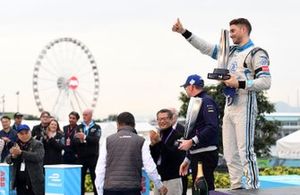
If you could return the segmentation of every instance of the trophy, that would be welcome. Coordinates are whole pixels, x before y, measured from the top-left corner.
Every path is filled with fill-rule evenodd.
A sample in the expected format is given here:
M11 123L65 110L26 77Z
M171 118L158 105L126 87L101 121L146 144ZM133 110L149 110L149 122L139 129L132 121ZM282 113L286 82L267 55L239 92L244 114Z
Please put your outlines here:
M188 139L188 136L193 129L194 129L199 112L202 104L202 98L198 97L191 97L189 103L188 107L187 112L185 123L184 133L184 137L176 141L174 145L178 147L180 145L181 141L181 140L185 140Z
M193 129L196 123L197 117L199 113L202 103L202 98L196 97L191 97L189 103L187 111L186 119L185 124L184 138L187 139L189 134Z
M229 71L227 68L229 53L229 31L227 30L222 29L221 32L221 37L219 45L218 56L218 68L215 68L213 72L214 73L208 73L208 79L221 80L226 80L230 78Z

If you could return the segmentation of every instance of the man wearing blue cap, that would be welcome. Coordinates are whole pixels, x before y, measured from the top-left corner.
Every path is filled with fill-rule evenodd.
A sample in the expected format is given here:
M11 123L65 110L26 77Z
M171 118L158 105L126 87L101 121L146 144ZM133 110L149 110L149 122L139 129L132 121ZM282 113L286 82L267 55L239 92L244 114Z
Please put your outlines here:
M42 143L32 138L29 126L24 124L18 125L17 132L18 140L14 146L10 149L10 153L7 157L6 160L8 164L13 164L12 177L12 185L16 190L18 195L44 195L44 181L43 168L44 148Z
M189 97L198 97L202 99L202 103L198 114L196 120L195 125L192 130L188 134L186 140L182 140L179 149L187 151L187 155L180 167L180 175L186 175L188 171L189 165L191 165L193 182L196 180L197 168L198 161L201 161L203 166L203 173L208 185L208 190L214 190L214 177L213 173L218 163L218 138L219 118L219 114L218 107L214 100L203 90L204 82L202 78L198 75L194 74L189 76L186 80L186 82L180 87L184 87L186 92ZM194 192L194 185L193 190Z

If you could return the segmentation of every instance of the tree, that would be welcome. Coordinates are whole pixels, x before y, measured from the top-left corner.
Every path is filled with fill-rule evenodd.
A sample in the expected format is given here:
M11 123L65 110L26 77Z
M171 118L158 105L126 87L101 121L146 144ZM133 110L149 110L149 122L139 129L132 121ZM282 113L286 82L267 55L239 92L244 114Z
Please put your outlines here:
M258 157L268 157L270 152L270 146L275 144L276 140L276 133L278 132L279 126L278 122L267 121L264 117L264 113L270 113L275 112L274 104L270 103L265 95L265 91L257 92L257 101L258 111L256 120L255 139L254 145L256 153ZM222 140L222 126L224 113L225 101L225 97L222 92L223 88L222 84L216 85L218 86L213 85L205 87L204 90L208 92L208 93L216 102L219 106L220 116L220 135L219 139L220 147L220 152L223 153ZM182 103L181 108L180 106L179 116L186 117L186 113L188 105L189 99L185 93L181 92L179 98Z
M258 157L268 157L270 153L270 146L275 144L276 140L276 136L280 126L279 122L267 121L264 116L265 113L271 113L276 111L275 108L274 104L270 103L265 95L265 91L264 93L263 91L258 93L257 94L258 113L257 115L255 128L256 128L254 141L254 145L256 153Z
M108 115L108 117L104 120L107 121L117 121L117 119L118 115L116 114L112 114Z
M107 116L108 117L101 120L102 119L95 119L95 122L102 122L113 121L117 121L117 116L119 115L115 114L110 114Z

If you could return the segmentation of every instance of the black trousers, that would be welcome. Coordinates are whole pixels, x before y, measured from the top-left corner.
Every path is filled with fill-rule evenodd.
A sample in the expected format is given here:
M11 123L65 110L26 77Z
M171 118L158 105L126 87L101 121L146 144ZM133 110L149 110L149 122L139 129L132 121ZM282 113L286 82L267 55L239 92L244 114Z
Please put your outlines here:
M32 188L27 186L28 185L21 184L16 186L16 191L17 195L34 195L34 191L33 193Z
M214 171L218 164L218 150L213 150L215 151L211 151L194 154L191 155L191 165L193 182L193 184L195 180L197 175L197 166L199 161L203 162L202 163L204 177L206 180L208 187L209 191L215 189L214 182ZM194 190L194 185L192 189L193 190L193 194L195 193Z
M181 177L182 181L182 184L183 188L182 195L187 195L188 181L188 175L184 176Z
M118 191L112 191L104 190L103 193L103 195L139 195L141 194L140 190L134 190Z
M85 191L85 185L84 187L85 181L85 176L87 172L88 169L90 174L93 186L94 195L97 195L97 192L95 184L95 179L96 177L95 170L98 156L97 158L88 158L80 161L81 166L82 164L81 175L81 195L84 195Z

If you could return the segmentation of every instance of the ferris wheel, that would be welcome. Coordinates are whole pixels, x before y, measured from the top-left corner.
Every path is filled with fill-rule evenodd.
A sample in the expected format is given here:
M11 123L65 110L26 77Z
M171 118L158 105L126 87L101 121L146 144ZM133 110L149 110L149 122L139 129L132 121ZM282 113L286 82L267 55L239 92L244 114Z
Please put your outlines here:
M59 120L63 120L68 118L68 114L72 111L82 112L86 108L94 109L98 100L99 90L99 75L96 63L89 49L81 42L72 38L60 38L51 42L43 49L39 55L33 70L33 91L35 102L40 112L45 110L50 112L53 116Z

